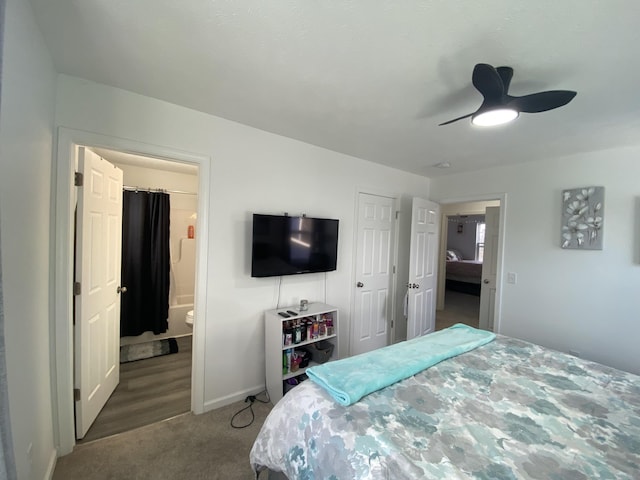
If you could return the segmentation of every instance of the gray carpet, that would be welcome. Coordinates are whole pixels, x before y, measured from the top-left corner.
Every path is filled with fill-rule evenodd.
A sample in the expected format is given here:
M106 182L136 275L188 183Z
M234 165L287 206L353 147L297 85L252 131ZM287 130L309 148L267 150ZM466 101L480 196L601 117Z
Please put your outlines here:
M254 402L255 422L245 429L234 429L229 425L232 415L248 404L239 402L201 415L187 414L165 421L103 439L77 446L71 454L58 459L52 480L129 480L196 479L247 480L254 478L249 462L249 451L272 405ZM233 420L235 425L247 424L252 416L247 410ZM264 393L257 397L264 400ZM265 473L260 478L267 478Z

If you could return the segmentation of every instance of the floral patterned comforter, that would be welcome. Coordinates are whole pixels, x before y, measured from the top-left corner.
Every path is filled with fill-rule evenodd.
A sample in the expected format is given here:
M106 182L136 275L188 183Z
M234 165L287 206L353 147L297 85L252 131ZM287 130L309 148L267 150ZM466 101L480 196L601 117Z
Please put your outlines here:
M407 379L369 395L349 407L341 406L316 384L307 381L286 394L269 415L251 450L250 461L256 473L266 468L284 473L290 480L353 479L471 479L640 479L640 377L524 342L499 335L495 341L469 352L442 362Z

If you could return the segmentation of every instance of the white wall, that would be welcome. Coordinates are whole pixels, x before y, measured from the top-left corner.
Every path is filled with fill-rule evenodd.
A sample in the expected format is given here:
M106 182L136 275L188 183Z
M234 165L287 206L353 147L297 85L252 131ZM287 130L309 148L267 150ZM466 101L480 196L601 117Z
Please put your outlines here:
M449 216L447 220L447 249L452 249L457 251L467 260L474 260L476 255L476 245L477 223L484 223L485 219L485 215L465 215L461 216Z
M640 282L640 164L640 147L614 149L519 165L432 179L432 199L437 200L502 192L507 192L504 272L517 272L518 284L508 284L503 277L503 305L500 332L565 351L576 350L583 357L636 373L640 373L640 315L637 301ZM561 190L592 185L605 187L604 249L600 251L564 250L560 248L561 210Z
M2 269L5 309L5 326L10 412L18 475L20 479L43 479L49 476L55 460L52 419L49 331L49 251L52 132L54 111L55 75L48 52L34 21L29 1L8 0L6 7L5 39L0 126L0 215L2 238ZM27 452L32 443L30 459Z
M210 262L208 268L206 339L205 407L209 408L222 404L242 392L254 390L264 385L264 340L263 311L275 307L279 292L277 279L255 279L250 277L250 237L252 213L305 213L311 216L338 218L340 222L338 270L327 274L326 301L341 308L340 353L344 356L348 350L349 314L351 303L355 201L358 188L407 196L416 195L427 197L429 193L429 179L392 169L164 102L68 76L59 76L56 121L59 125L210 156L212 160L209 215ZM292 305L302 298L317 301L324 301L324 274L309 274L282 278L280 305Z
M500 202L496 200L494 201L467 202L443 204L441 206L441 212L443 216L456 215L469 215L484 214L488 206L500 206Z

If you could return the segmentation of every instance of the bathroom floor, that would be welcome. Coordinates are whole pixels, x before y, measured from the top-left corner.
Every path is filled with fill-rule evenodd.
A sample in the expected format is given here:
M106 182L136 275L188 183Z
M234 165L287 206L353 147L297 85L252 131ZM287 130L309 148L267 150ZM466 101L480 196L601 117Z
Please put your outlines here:
M192 335L177 338L178 346L178 353L120 364L120 383L83 439L78 440L78 444L84 443L161 421L183 413L189 412L191 408L191 383Z

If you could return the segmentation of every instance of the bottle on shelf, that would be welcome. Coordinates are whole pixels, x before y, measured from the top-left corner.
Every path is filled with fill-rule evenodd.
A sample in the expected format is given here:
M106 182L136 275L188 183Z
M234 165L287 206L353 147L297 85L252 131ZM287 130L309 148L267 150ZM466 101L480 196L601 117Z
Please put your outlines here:
M301 343L302 339L302 332L300 324L298 320L295 321L294 332L294 339L293 344L297 344Z
M286 373L292 372L291 368L292 364L293 349L288 349L285 351L286 359L286 369L287 369ZM284 372L284 367L283 370Z
M307 331L305 322L303 320L299 319L298 321L298 325L301 332L301 342L305 342L307 338Z
M313 322L309 319L307 319L305 323L306 323L306 337L309 341L313 339Z
M326 328L327 332L327 335L334 335L335 332L333 324L333 319L330 315L329 317L328 315Z
M287 346L293 344L293 330L292 325L290 321L288 321L284 323L283 324L284 333L283 338L283 345Z

